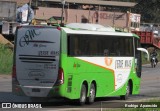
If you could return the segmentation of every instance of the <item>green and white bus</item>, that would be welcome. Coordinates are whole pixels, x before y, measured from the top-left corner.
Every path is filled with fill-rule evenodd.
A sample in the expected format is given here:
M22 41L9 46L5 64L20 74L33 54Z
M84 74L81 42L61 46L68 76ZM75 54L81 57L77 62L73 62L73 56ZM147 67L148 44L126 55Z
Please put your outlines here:
M17 28L15 40L14 62L13 66L12 79L12 90L14 94L28 96L32 98L41 98L62 97L70 99L76 99L80 104L89 103L93 103L96 97L120 96L123 99L127 99L129 94L139 94L141 75L141 51L148 53L146 49L140 48L139 36L131 33L116 32L110 27L104 27L97 24L92 24L72 23L63 27L41 26L21 26Z

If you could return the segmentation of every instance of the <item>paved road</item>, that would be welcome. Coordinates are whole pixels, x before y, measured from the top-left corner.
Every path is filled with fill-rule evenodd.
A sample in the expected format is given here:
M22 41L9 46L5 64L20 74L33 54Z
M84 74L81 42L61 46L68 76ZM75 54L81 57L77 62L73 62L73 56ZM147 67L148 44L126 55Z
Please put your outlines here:
M151 68L150 65L143 66L142 71L142 79L141 84L140 95L146 97L160 97L160 64L157 64L159 65L155 68Z
M158 64L156 68L151 68L151 66L150 65L146 65L142 67L142 77L140 93L139 95L133 96L129 98L129 101L134 101L132 100L138 101L140 99L157 98L157 97L160 98L160 64ZM0 102L30 102L30 99L28 97L24 97L16 96L11 93L11 77L9 76L4 76L0 75ZM120 98L119 97L116 97L112 98L100 98L96 100L96 102L92 105L83 106L84 108L89 107L100 107L102 105L100 101L113 102L122 101L118 99ZM74 103L67 102L63 102L63 100L57 100L64 103L64 104L58 105L58 108L63 108L64 111L64 108L69 108L73 107L77 108L79 106L74 105ZM56 100L50 100L53 101L58 101Z

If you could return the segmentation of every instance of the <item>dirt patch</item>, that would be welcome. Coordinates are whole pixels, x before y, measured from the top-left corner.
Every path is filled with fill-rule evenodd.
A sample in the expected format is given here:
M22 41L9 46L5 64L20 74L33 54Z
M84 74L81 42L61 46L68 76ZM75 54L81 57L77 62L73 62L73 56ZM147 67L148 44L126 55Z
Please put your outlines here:
M0 74L0 80L2 78L3 79L7 79L11 78L11 74Z
M13 49L14 46L11 42L4 38L4 36L0 34L0 43L5 45L12 49Z

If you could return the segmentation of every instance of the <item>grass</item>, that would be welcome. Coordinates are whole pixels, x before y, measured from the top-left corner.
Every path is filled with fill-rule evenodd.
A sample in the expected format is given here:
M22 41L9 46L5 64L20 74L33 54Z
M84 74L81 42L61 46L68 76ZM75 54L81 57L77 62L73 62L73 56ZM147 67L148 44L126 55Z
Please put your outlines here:
M13 57L13 52L9 47L8 49L7 45L0 44L0 74L11 74L12 69Z

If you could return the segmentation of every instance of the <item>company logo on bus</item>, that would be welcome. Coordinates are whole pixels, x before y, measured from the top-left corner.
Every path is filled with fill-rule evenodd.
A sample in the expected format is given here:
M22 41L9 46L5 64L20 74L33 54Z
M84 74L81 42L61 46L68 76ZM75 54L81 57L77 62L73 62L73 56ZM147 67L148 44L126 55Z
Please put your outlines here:
M46 75L42 72L38 71L33 71L29 72L28 76L31 77L36 77L41 78L45 76Z
M41 34L42 33L36 30L32 29L33 30L27 30L25 33L20 39L19 43L20 47L25 47L23 46L29 45L30 42L33 42L33 40L35 37L39 37L37 36Z
M111 66L112 62L113 62L113 58L105 57L105 63L107 66Z

